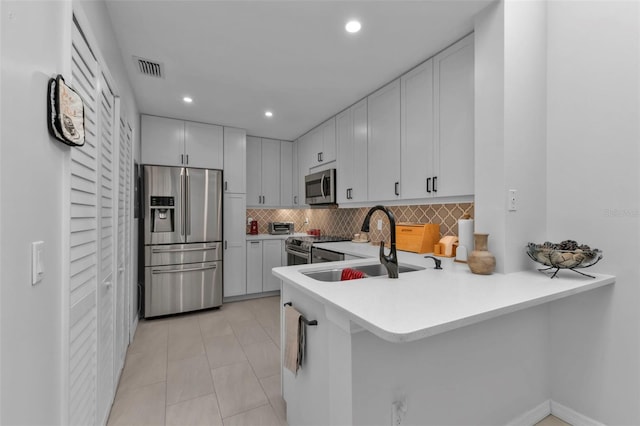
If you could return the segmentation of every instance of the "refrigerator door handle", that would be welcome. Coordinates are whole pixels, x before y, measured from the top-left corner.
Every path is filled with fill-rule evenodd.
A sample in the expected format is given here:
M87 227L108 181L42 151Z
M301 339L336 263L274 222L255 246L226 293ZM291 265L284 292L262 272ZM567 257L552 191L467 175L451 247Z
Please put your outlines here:
M212 250L217 250L217 246L213 247L209 247L193 248L165 249L152 249L152 253L156 254L157 253L164 253L185 252L201 251Z
M190 210L190 202L191 204L190 195L190 178L188 170L189 169L185 169L186 173L186 177L185 202L185 217L186 229L185 236L191 235Z
M217 268L217 264L212 266L203 267L195 268L178 269L164 270L152 270L153 275L154 274L175 273L190 272L197 271L201 271L215 269Z
M185 190L186 185L185 182L184 170L182 170L180 174L180 187L182 192L182 196L180 208L181 212L180 231L182 236L186 235L185 234L186 229L185 221L186 223L186 213Z

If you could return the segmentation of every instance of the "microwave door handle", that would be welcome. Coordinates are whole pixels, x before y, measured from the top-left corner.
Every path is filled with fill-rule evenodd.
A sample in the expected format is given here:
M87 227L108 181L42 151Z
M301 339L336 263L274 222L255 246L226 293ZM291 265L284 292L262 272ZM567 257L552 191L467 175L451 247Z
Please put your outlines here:
M321 193L323 200L326 197L324 189L325 175L323 174L322 176L320 185L321 189Z

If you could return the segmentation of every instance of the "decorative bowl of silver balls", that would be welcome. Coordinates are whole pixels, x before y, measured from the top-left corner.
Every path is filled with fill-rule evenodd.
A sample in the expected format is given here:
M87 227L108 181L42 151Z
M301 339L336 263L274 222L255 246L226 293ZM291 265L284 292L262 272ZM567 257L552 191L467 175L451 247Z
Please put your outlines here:
M592 278L596 277L584 273L577 270L578 269L589 267L597 263L603 256L602 251L590 248L587 244L579 244L575 241L571 240L566 240L559 243L546 242L542 244L528 243L527 248L527 254L533 260L546 266L546 268L540 268L539 271L547 271L552 272L551 278L556 277L560 269L568 269L580 274Z

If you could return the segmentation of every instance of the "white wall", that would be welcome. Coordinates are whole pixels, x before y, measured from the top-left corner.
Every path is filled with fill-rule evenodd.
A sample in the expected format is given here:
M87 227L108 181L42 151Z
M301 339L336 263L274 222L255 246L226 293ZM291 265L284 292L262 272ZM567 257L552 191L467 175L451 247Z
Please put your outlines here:
M524 251L527 242L545 238L546 175L545 171L546 153L546 3L541 1L526 2L510 0L493 4L478 15L475 24L476 49L475 53L476 117L475 152L475 232L489 233L489 249L496 257L496 272L507 273L530 269L531 265ZM507 212L507 191L516 188L518 196L518 206L515 212Z
M0 424L60 424L63 413L62 333L64 274L64 255L68 250L65 237L68 220L68 191L66 184L70 148L53 140L48 134L46 124L46 88L48 79L59 73L69 75L71 21L72 5L69 1L0 1L2 70L0 75L1 99L0 120L1 124L0 165L0 266L0 313ZM137 126L137 111L128 84L123 78L121 58L104 48L108 65L118 82L124 104L129 105L133 125ZM30 242L39 240L45 243L44 263L45 275L42 282L32 287L30 283ZM88 13L87 14L95 28L104 28L108 22L108 13ZM99 30L96 37L100 37L101 47L115 45L114 37ZM87 6L87 10L102 7L97 4Z
M640 7L638 2L595 1L591 2L552 1L548 9L548 186L548 235L550 240L574 239L604 250L604 259L590 270L615 274L618 280L611 290L594 292L552 303L551 310L552 399L608 425L640 425L640 270L638 266L640 255L640 156L640 66Z
M2 91L1 168L1 194L0 211L2 283L0 294L2 313L0 337L2 363L0 367L2 395L0 424L49 424L59 422L61 411L61 318L62 286L64 199L64 175L70 149L48 137L46 122L46 88L49 77L64 71L69 50L65 47L66 35L70 27L70 4L59 2L4 2L0 3L2 41L2 71L0 77ZM32 287L30 281L30 242L39 240L45 242L44 261L45 275L42 282Z

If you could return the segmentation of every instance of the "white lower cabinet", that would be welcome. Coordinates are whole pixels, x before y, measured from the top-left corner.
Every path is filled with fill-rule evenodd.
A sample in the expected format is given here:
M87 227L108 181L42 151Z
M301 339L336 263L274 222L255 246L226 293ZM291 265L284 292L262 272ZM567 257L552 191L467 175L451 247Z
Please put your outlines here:
M246 260L246 230L245 215L237 213L246 211L246 195L225 193L224 198L224 252L223 275L224 289L223 293L224 297L243 295L247 293Z
M246 275L247 279L246 294L252 294L266 292L275 291L280 289L280 280L275 277L271 272L272 268L282 266L283 264L283 258L282 254L284 241L280 239L273 239L271 240L259 240L247 241L246 248Z
M263 271L262 249L262 241L248 241L246 249L247 251L247 290L247 294L258 293L262 292Z

